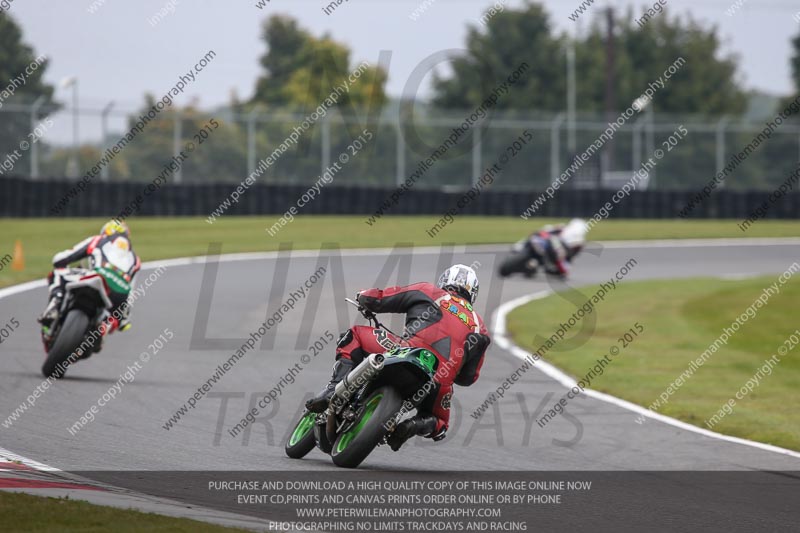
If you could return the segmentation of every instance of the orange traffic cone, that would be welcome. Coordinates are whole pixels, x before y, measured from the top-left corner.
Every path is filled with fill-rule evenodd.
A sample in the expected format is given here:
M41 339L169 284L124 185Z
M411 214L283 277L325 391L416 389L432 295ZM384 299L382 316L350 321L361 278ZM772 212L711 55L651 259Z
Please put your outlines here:
M23 249L21 241L17 240L15 243L14 252L14 256L11 268L15 271L23 271L25 267L25 263Z

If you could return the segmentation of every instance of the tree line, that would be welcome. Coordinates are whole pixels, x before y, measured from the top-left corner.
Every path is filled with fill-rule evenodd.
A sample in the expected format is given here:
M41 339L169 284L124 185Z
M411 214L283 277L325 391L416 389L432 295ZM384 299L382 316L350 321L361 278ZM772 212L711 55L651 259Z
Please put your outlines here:
M434 69L431 99L414 105L432 116L479 108L490 91L523 63L528 66L523 77L494 104L495 111L510 116L543 112L553 113L565 110L567 86L566 49L574 48L578 113L601 114L609 108L624 110L680 56L686 63L650 103L656 113L741 117L748 109L749 93L741 84L742 77L737 56L723 53L718 28L702 24L689 16L672 15L668 10L641 26L633 9L614 20L612 102L607 91L607 22L605 17L595 17L584 34L576 38L557 32L544 5L528 0L522 6L495 13L482 24L469 26L462 52ZM185 164L184 177L199 176L208 179L240 179L247 171L247 127L243 122L226 119L255 112L277 114L291 111L304 116L313 111L336 87L346 84L348 89L334 104L343 114L360 116L366 125L391 105L403 107L402 97L393 99L385 92L389 72L379 63L356 62L349 47L327 35L315 36L289 16L273 15L263 22L261 36L265 50L259 60L261 71L248 98L232 97L228 105L213 111L200 110L196 104L171 109L142 136L125 149L111 169L112 179L148 179L171 155L174 113L181 113L183 135L188 139L201 128L210 114L221 120L221 129ZM22 31L11 15L0 12L0 80L11 80L38 56L32 47L24 42ZM319 149L321 133L317 124L297 154L276 165L268 179L301 180L319 171L318 162L304 163L303 155ZM43 96L42 119L60 106L53 98L54 88L42 80L47 68L46 61L5 103L30 103ZM0 153L9 153L30 131L30 119L27 113L0 113ZM292 123L257 125L256 148L262 154L286 137ZM42 174L63 175L69 150L45 145ZM354 158L352 172L382 174L396 162L376 162L367 153ZM791 64L795 87L800 88L800 33L793 41ZM87 144L80 149L80 168L91 168L102 151ZM346 146L351 132L341 127L328 132L333 148ZM30 171L28 158L22 158L13 171L24 176ZM398 141L389 128L386 134L374 141L388 146ZM154 95L144 94L142 110L151 107ZM442 134L425 130L419 134L433 138ZM355 80L350 76L360 66L360 76ZM135 122L136 112L128 119Z

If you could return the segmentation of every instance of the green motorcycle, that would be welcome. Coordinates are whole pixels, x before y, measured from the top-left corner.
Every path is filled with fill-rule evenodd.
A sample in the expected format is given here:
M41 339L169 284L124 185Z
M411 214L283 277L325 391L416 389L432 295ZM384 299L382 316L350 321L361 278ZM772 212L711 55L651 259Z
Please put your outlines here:
M318 414L305 410L295 425L285 446L286 453L290 458L300 459L309 453L315 446L330 456L337 467L356 468L378 445L385 444L399 421L413 412L435 388L433 379L439 364L438 356L424 348L396 347L384 353L370 354L343 379L335 388L327 410ZM399 337L379 322L374 314L364 309L351 299L346 300L357 307L375 329L380 329Z

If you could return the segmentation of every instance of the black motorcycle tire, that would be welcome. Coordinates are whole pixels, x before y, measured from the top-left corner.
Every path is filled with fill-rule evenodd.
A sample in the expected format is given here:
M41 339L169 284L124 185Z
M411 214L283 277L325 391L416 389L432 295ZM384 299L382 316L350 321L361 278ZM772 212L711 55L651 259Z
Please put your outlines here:
M313 430L316 442L316 444L321 451L326 454L330 454L332 448L332 444L328 438L325 424L315 424Z
M311 451L316 446L316 440L314 432L314 425L316 425L316 419L317 415L306 411L294 426L288 440L285 445L285 452L288 457L295 459L301 459ZM310 426L301 428L301 424L305 426L308 422L310 416Z
M342 449L341 445L343 439L347 438L348 432L338 435L332 447L331 454L334 463L338 466L346 468L356 468L374 449L384 438L387 432L385 425L402 409L403 399L392 386L384 386L373 391L363 404L368 407L372 401L379 397L378 403L367 420L363 424L361 428ZM356 427L361 423L367 409L359 417L355 423Z
M52 346L42 367L42 372L45 377L59 379L63 377L68 366L67 360L74 351L84 340L90 319L82 310L74 309L69 311Z
M528 271L527 263L529 259L526 253L515 253L502 262L499 268L499 275L502 277L506 277L514 273L527 273Z

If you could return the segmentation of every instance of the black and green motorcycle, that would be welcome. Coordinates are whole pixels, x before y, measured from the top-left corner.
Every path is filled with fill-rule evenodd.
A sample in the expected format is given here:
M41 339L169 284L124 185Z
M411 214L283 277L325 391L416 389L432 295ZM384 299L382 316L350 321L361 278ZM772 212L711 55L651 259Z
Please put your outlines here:
M370 354L336 386L327 410L318 414L305 410L295 425L285 446L286 455L296 459L304 457L316 446L323 452L330 455L337 466L355 469L378 446L385 443L399 421L408 416L422 403L435 388L433 379L439 363L435 354L428 349L409 347L395 347L384 353ZM358 307L362 314L374 327L396 335L378 321L377 317L348 298L348 302Z

